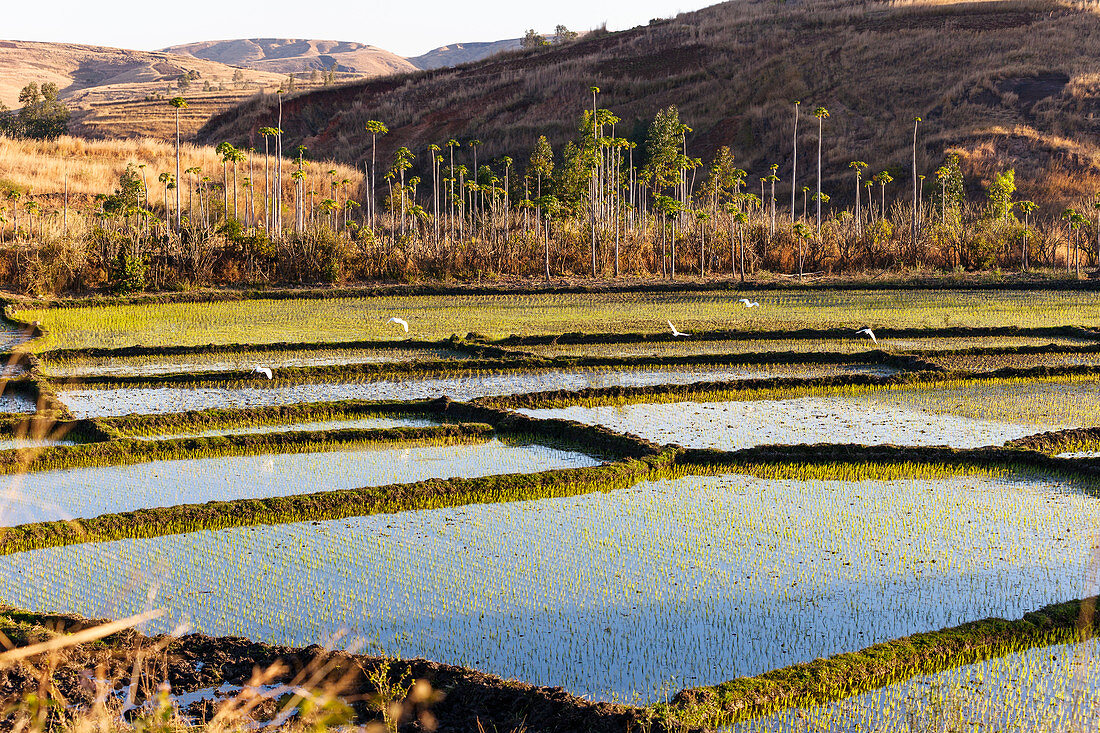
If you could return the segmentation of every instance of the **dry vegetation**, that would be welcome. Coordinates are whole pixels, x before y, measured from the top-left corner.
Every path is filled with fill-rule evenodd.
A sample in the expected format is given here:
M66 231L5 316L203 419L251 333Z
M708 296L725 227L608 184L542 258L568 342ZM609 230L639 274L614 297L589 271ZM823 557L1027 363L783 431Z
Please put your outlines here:
M92 199L95 195L110 192L118 185L119 177L129 164L146 166L151 199L156 199L159 188L157 178L160 173L175 171L175 146L169 143L147 138L132 140L88 140L66 136L55 141L14 140L0 136L0 189L15 187L21 190L29 190L39 201L44 197L54 205L59 205L67 175L71 200ZM199 165L208 176L220 178L221 160L212 147L184 144L182 148L181 169ZM337 169L341 177L351 179L356 187L363 174L345 166L320 162L317 168ZM283 161L284 174L288 179L297 166L292 161ZM263 167L262 150L255 163Z
M775 161L785 185L790 179L791 103L799 98L807 112L819 104L830 109L825 146L827 189L837 202L851 198L847 162L861 158L877 170L907 167L913 116L924 117L919 168L934 170L946 148L959 148L979 175L995 165L1017 167L1021 197L1055 208L1062 191L1100 188L1094 117L1100 111L1095 60L1100 53L1100 16L1094 10L1052 0L999 0L971 3L916 2L901 4L823 0L778 4L759 1L727 3L619 33L593 34L566 48L516 53L464 67L372 81L302 95L287 104L287 146L303 143L316 153L348 161L369 158L370 137L362 131L368 118L386 121L393 133L379 142L379 155L388 160L399 145L418 151L451 138L483 140L483 158L507 154L524 161L538 135L547 133L556 149L573 134L590 85L601 87L601 104L623 119L617 131L639 143L656 110L675 103L694 132L689 138L689 154L709 158L720 145L730 145L742 167L756 177ZM257 100L214 118L199 135L202 141L248 143L272 117L271 101ZM799 131L807 154L816 143L816 126L804 122ZM809 167L804 162L799 176L808 183Z

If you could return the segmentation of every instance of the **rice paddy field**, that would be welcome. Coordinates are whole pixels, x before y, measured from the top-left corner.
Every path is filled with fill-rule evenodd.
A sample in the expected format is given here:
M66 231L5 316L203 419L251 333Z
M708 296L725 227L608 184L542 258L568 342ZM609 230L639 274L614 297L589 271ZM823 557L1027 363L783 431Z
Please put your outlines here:
M733 292L349 297L104 305L9 310L13 335L38 320L42 331L26 351L13 349L0 411L0 607L121 619L155 606L165 614L142 628L147 634L189 626L213 637L239 636L276 645L358 648L391 660L423 659L563 691L578 711L597 700L682 731L1080 731L1093 728L1100 709L1100 667L1090 617L1046 610L1097 595L1100 557L1100 302L1091 291L804 290L759 292L759 308L744 309ZM387 319L407 319L409 335Z
M351 364L385 364L465 358L465 354L444 348L432 349L388 348L384 349L350 348L332 349L319 348L306 351L299 349L271 349L260 351L240 350L228 353L202 353L171 358L152 356L116 356L48 359L43 367L50 377L73 378L108 375L119 376L144 376L168 374L211 373L234 371L251 371L259 364L274 369L289 367L325 366Z
M922 328L961 326L983 327L1094 326L1100 321L1100 301L1089 291L970 291L930 290L833 291L770 292L753 295L761 306L746 310L738 301L741 293L643 293L393 297L227 301L207 303L148 304L26 310L15 314L27 322L38 320L50 334L34 348L61 348L256 343L402 338L401 329L386 321L395 316L405 319L415 338L440 339L473 332L492 336L557 334L581 331L595 333L664 332L665 320L671 320L683 331L737 329L812 328L880 326Z

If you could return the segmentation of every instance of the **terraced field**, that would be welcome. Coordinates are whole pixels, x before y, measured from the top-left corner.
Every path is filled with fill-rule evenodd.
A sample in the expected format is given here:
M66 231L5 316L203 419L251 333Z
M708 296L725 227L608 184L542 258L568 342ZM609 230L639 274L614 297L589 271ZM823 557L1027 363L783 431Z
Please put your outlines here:
M759 311L746 312L724 295L674 294L333 298L79 307L16 311L10 338L41 322L30 349L13 347L1 410L0 604L33 611L120 619L157 605L165 614L143 630L167 633L186 620L203 633L295 647L323 644L368 651L391 667L416 658L555 688L557 704L596 726L589 700L607 701L631 731L655 723L684 729L787 730L809 721L828 730L901 729L918 719L936 727L961 704L983 729L1076 724L1097 710L1092 631L1077 602L1095 592L1100 436L1100 313L1087 293L1052 291L1030 296L1026 319L1017 292L802 292L761 295ZM189 710L214 694L198 683L178 692ZM392 313L410 320L409 337L385 322ZM870 324L876 341L852 338ZM691 335L672 336L667 319Z

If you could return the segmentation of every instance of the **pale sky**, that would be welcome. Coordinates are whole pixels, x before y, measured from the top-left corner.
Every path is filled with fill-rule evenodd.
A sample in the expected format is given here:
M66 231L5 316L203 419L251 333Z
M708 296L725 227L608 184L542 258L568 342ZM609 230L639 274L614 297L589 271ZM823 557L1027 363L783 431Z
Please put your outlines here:
M192 0L182 3L155 3L148 0L50 0L41 4L24 2L5 3L0 30L2 39L66 42L148 50L189 42L238 38L273 37L355 41L376 46L410 57L443 45L458 42L489 41L522 36L527 27L549 33L560 22L574 30L587 30L605 23L614 31L712 4L718 0L556 0L537 2L526 0L350 0L240 2L235 0Z

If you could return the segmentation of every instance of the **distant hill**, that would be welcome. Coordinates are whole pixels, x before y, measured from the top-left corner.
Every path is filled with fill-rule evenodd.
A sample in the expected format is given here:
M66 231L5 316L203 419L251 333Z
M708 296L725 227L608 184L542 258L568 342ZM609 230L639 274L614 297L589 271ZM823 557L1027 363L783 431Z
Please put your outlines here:
M0 101L13 108L17 107L19 90L29 82L58 84L63 99L73 112L70 131L74 134L95 138L166 136L174 132L174 114L166 100L181 93L188 98L190 107L181 114L181 127L185 135L191 135L213 114L227 109L266 89L273 90L284 80L283 76L267 72L234 68L218 62L172 54L72 44L13 41L0 41ZM188 73L194 78L186 92L179 91L175 80Z
M557 151L575 135L581 112L592 105L590 86L603 89L598 102L621 118L615 133L641 144L657 110L678 104L683 121L693 129L687 136L688 155L709 159L720 145L729 145L754 184L775 162L783 186L790 184L794 100L801 100L799 183L809 184L817 146L817 121L810 115L819 104L832 113L824 123L823 161L827 192L840 204L852 198L851 160L865 160L874 172L892 168L897 182L889 190L900 195L911 152L914 116L922 116L917 160L922 170L934 171L947 149L958 151L974 180L1015 165L1021 197L1035 199L1049 208L1100 191L1100 11L1068 0L909 1L845 0L736 0L620 32L596 32L568 45L517 51L454 69L438 69L400 78L358 82L290 97L284 108L285 150L304 144L312 154L358 164L370 155L371 138L362 131L369 118L388 122L391 133L378 140L378 159L389 161L397 147L406 146L419 155L428 145L479 138L481 161L505 155L525 162L539 134L546 134ZM200 141L255 145L257 127L272 124L272 103L257 99L213 118L199 133Z
M419 69L427 70L460 65L478 61L502 52L519 50L521 39L517 38L492 42L459 43L440 47L420 56L407 59Z
M103 101L110 98L141 96L158 91L162 92L183 74L190 72L196 75L193 86L201 90L206 81L214 85L232 84L236 69L217 62L174 54L112 48L87 45L0 40L0 100L12 107L18 106L18 91L29 82L51 82L58 85L63 97L72 98L79 95L86 101ZM282 77L273 74L242 69L243 83L253 87L279 83ZM90 90L97 90L98 97L88 100Z
M353 42L300 39L257 38L199 42L174 46L161 50L167 53L194 57L229 65L261 71L284 74L331 69L360 76L379 76L412 71L418 67L409 60L391 52L376 47Z

